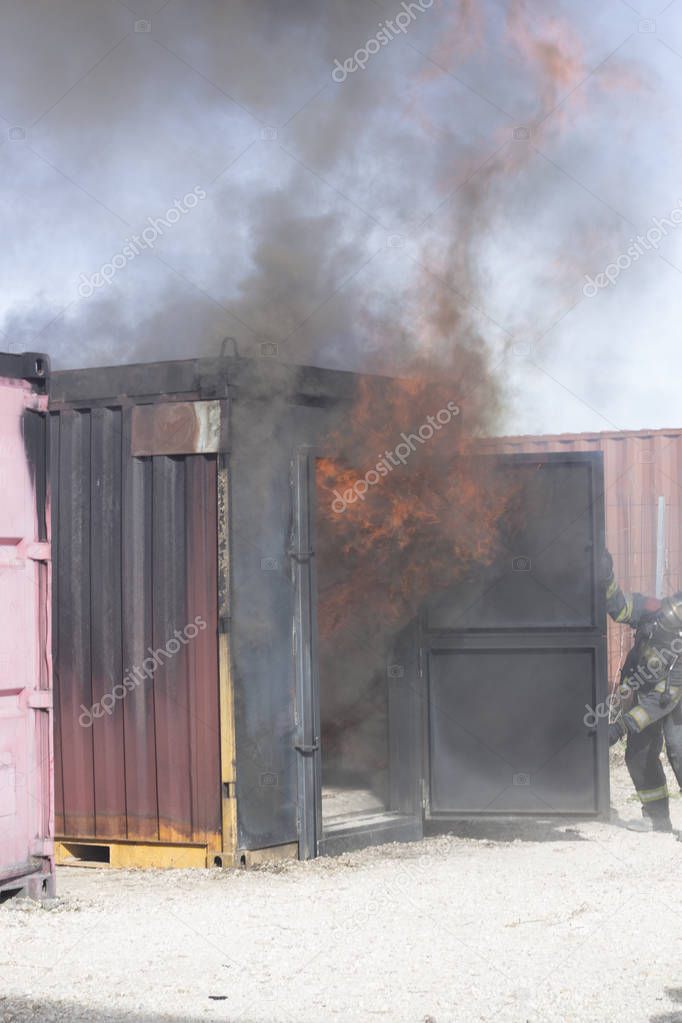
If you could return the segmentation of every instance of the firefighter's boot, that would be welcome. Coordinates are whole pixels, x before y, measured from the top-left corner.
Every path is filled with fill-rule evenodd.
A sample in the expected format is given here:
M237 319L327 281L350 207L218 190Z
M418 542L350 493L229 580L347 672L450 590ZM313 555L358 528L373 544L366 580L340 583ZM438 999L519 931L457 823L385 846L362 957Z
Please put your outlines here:
M642 819L627 823L628 830L644 833L649 832L656 832L671 833L673 829L669 813L669 803L667 798L645 804L642 808Z

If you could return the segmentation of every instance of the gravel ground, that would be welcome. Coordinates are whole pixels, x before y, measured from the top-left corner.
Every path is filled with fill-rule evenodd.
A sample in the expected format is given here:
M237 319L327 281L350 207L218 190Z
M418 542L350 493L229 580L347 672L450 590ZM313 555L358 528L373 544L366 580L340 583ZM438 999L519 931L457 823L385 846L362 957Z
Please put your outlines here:
M44 908L16 899L0 907L0 1013L3 1021L171 1021L228 1020L238 1023L387 1020L391 1023L471 1021L613 1021L633 1023L682 1021L682 909L679 898L681 847L671 836L630 833L621 822L639 815L622 763L613 763L613 823L479 825L409 845L385 846L342 857L249 871L120 871L108 869L61 868L58 879L59 897ZM682 802L674 800L675 823L682 828Z

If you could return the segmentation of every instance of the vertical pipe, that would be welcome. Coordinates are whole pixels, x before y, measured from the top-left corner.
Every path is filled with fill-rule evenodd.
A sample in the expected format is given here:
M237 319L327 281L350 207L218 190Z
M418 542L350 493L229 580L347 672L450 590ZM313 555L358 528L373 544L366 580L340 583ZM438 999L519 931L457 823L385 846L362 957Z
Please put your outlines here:
M658 496L658 503L657 529L656 550L656 597L661 599L664 595L665 546L665 496Z

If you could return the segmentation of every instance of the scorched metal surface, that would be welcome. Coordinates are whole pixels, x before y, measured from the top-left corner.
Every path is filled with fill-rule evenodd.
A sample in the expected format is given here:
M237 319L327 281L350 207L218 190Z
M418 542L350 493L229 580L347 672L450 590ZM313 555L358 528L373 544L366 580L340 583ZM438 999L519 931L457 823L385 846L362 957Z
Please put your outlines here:
M342 848L360 836L322 834L320 815L320 746L316 616L316 535L312 460L327 437L352 417L360 379L354 374L230 357L55 373L51 390L55 507L57 572L58 830L65 837L90 841L190 845L205 851L203 862L249 862L249 852L278 849L305 857ZM545 455L529 459L505 456L501 461L516 474L522 465L541 465L544 482L526 494L529 531L516 555L533 557L531 572L499 571L494 586L477 590L478 607L470 616L441 599L401 637L400 674L390 678L388 712L389 807L363 838L419 837L424 817L485 811L487 794L476 779L492 768L460 743L461 727L443 728L448 714L476 714L475 733L492 706L503 721L513 700L539 713L520 752L496 734L497 753L516 765L513 773L537 778L543 755L557 748L555 740L583 727L579 702L603 697L603 599L593 570L604 537L598 457L578 454L562 462ZM580 732L585 754L572 789L555 811L597 813L608 804L603 721L595 738ZM90 724L86 716L112 693L122 677L200 614L208 628ZM549 812L533 796L552 800L553 787L514 785L494 812ZM504 686L494 656L502 648L512 669ZM462 692L472 672L484 682ZM562 778L579 763L572 752Z
M310 656L298 651L299 689L313 726L307 741L310 761L300 779L306 795L302 821L308 849L330 853L382 840L416 836L423 822L485 815L595 815L609 812L607 724L602 718L594 729L584 715L606 698L605 609L598 568L604 543L603 472L599 453L494 456L489 465L514 493L513 514L502 521L494 558L471 568L465 580L426 601L417 636L405 629L395 661L400 670L389 686L389 800L383 811L360 825L351 818L331 835L322 818L320 791L324 749L309 747L320 717L314 605L317 537L309 526L305 500L299 500L299 540L309 553L298 579L303 606L300 616L308 629ZM412 793L420 791L418 810Z
M599 561L604 542L603 475L600 453L544 453L536 455L509 455L496 457L497 472L512 474L522 515L503 530L499 555L472 579L430 602L424 621L423 635L426 688L425 767L426 815L435 818L481 814L592 814L608 812L608 748L605 718L595 728L585 714L607 698L604 591L599 579Z
M623 589L655 595L657 580L657 555L660 549L663 559L659 596L671 594L682 588L682 506L679 481L682 475L682 430L674 427L669 429L632 431L607 431L591 433L505 437L493 438L486 443L487 448L501 452L544 453L550 451L565 453L587 451L602 452L604 461L604 498L606 522L606 543L613 556L616 576ZM617 686L620 670L631 644L631 631L609 621L609 679L612 687ZM664 506L662 536L659 531L659 509L662 501Z
M145 456L137 456L133 449L135 407L121 404L61 409L51 414L52 445L59 455L52 468L58 541L56 556L56 691L59 710L57 724L57 832L68 839L103 839L197 845L221 852L220 755L217 632L217 455L204 453L197 442L192 454L187 453L188 436L183 435L178 446L183 454L171 455L168 435L156 440L165 453L155 454L153 428L145 433Z
M64 837L102 842L197 842L228 863L251 850L299 845L298 770L304 738L296 699L292 637L297 602L293 542L292 464L301 445L314 443L350 408L358 380L352 374L283 365L267 359L222 358L68 371L55 374L51 391L51 427L59 461L55 468L55 528L59 538L56 645L58 724L58 832ZM77 720L118 683L117 672L141 663L150 645L156 646L200 612L209 624L205 632L161 672L114 704L111 711L84 728ZM200 402L222 404L218 453L169 455L163 423L177 422L178 452L202 438L216 450L214 413L192 414Z

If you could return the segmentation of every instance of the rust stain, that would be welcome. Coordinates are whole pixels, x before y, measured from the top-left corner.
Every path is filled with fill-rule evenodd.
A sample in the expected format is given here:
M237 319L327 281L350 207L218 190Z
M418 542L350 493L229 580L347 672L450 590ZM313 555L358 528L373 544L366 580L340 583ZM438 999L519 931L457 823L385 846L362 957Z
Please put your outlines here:
M133 407L132 419L131 454L137 457L157 455L176 455L200 453L217 453L220 445L220 403L216 401L198 401L194 402L165 402Z

